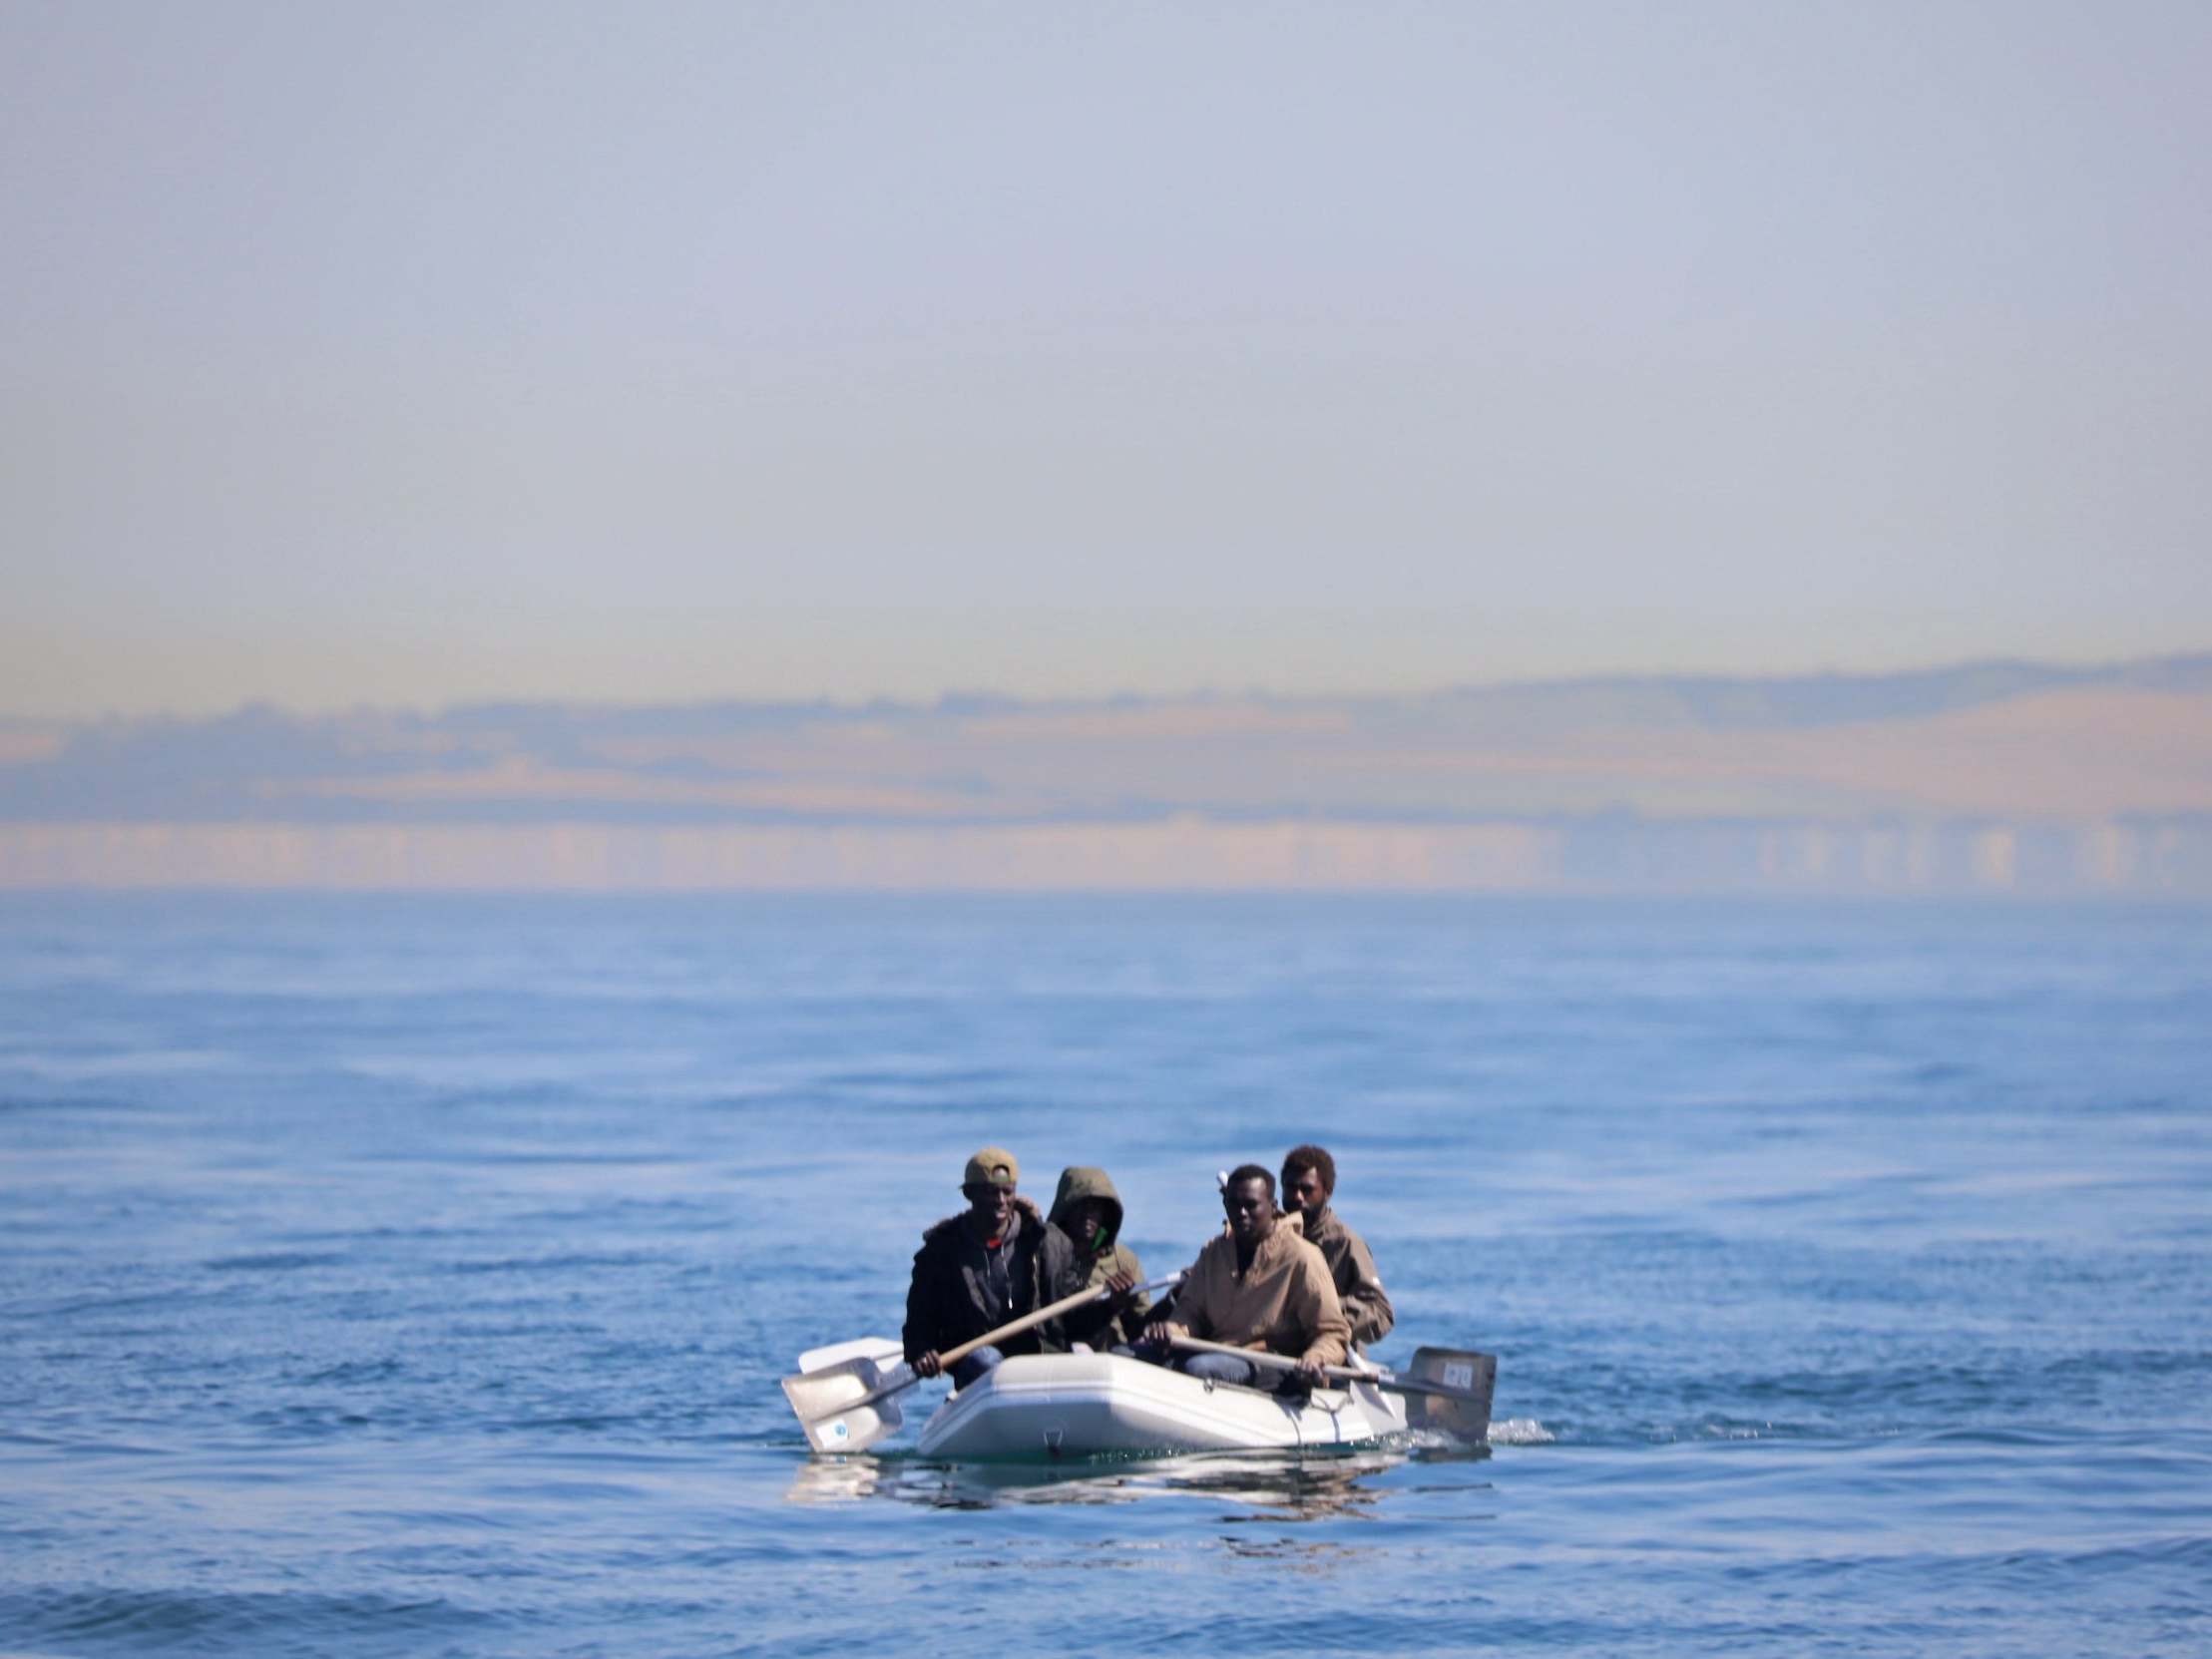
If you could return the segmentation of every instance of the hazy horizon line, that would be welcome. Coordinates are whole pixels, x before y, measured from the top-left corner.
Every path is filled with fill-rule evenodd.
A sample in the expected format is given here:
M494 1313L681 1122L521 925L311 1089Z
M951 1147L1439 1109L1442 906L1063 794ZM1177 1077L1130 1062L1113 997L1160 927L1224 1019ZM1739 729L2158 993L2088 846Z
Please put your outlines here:
M87 727L108 723L221 721L263 711L301 720L356 715L399 715L434 720L461 714L516 708L587 710L601 712L738 709L767 712L881 713L899 711L943 713L1139 707L1188 703L1405 703L1470 694L1606 687L1701 686L1764 686L1805 683L1870 684L1985 671L2025 671L2092 677L2154 667L2212 668L2212 644L2202 648L2086 658L2004 653L1933 659L1906 667L1860 668L1834 665L1778 670L1633 669L1445 680L1420 689L1283 690L1260 684L1234 686L1207 684L1175 690L1117 690L1087 695L1033 694L993 687L949 685L932 696L818 694L813 696L725 695L642 698L518 694L462 698L433 703L356 700L324 703L295 702L258 694L204 710L165 707L105 708L96 713L41 715L0 711L0 722L19 728Z

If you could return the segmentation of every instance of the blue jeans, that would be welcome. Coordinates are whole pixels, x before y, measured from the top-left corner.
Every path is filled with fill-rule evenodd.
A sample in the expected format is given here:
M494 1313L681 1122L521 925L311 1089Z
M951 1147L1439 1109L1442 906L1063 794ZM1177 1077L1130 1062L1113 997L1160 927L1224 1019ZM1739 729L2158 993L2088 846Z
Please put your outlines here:
M1177 1368L1186 1374L1208 1380L1251 1386L1257 1381L1258 1368L1250 1362L1228 1355L1209 1353L1187 1354L1177 1361Z
M971 1353L952 1367L950 1373L955 1389L965 1389L1002 1363L1005 1356L996 1346L986 1346Z

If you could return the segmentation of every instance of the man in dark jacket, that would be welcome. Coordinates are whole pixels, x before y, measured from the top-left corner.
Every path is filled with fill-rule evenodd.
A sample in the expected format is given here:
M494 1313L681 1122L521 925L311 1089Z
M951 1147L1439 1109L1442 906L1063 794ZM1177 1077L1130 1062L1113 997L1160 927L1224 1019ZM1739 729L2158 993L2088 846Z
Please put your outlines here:
M962 1186L969 1210L932 1225L914 1259L903 1338L905 1356L919 1377L934 1377L943 1369L940 1351L964 1344L1059 1298L1063 1284L1078 1283L1074 1249L1064 1233L1041 1216L1032 1202L1017 1195L1018 1163L1011 1152L988 1146L967 1160ZM951 1371L956 1388L968 1386L1008 1355L1066 1350L1067 1338L1055 1320L962 1358Z
M1062 1317L1067 1337L1102 1353L1133 1342L1143 1329L1150 1302L1143 1292L1132 1288L1143 1278L1140 1263L1133 1250L1118 1241L1124 1210L1113 1184L1103 1167L1071 1166L1062 1172L1049 1221L1069 1237L1074 1250L1074 1277L1058 1290L1064 1296L1087 1286L1123 1293L1114 1302L1083 1305Z
M1362 1349L1386 1336L1395 1324L1395 1313L1365 1241L1329 1207L1337 1177L1332 1154L1317 1145L1306 1144L1293 1148L1284 1158L1281 1175L1286 1203L1300 1213L1303 1235L1320 1250L1328 1265L1356 1346Z

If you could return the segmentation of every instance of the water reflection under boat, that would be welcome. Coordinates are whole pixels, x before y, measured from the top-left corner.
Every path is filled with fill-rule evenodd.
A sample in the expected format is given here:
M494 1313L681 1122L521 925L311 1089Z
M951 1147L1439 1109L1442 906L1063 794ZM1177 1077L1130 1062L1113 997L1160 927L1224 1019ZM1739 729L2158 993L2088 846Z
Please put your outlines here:
M928 1508L979 1509L1008 1504L1112 1504L1180 1494L1244 1506L1252 1519L1301 1521L1363 1513L1387 1495L1377 1476L1414 1462L1467 1462L1489 1457L1489 1448L1432 1448L1415 1446L1315 1453L1197 1453L1145 1458L1091 1459L1069 1462L952 1462L896 1452L810 1457L799 1463L786 1497L797 1503L830 1503L885 1498Z

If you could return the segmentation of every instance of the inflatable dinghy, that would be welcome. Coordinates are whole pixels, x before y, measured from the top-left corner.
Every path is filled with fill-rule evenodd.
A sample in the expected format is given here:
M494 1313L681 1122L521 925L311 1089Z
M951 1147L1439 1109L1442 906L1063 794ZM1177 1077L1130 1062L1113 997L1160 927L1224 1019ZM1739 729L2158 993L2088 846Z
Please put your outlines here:
M1298 1396L1207 1380L1131 1358L1106 1354L1013 1356L946 1400L921 1429L918 1450L924 1455L961 1459L992 1459L1153 1455L1183 1452L1289 1451L1369 1445L1408 1431L1405 1399L1356 1379Z

